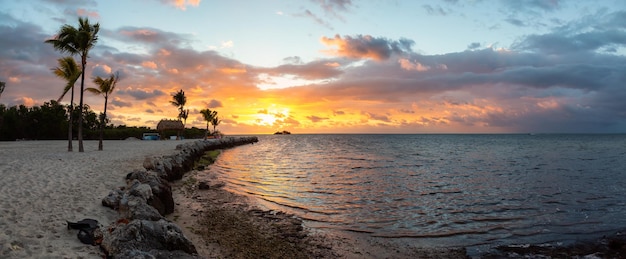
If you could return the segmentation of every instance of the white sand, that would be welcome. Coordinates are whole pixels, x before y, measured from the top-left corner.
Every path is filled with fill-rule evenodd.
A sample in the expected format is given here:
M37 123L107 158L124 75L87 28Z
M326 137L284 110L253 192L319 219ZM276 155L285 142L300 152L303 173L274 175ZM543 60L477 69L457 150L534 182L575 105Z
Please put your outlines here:
M102 206L101 201L111 190L125 184L124 177L134 169L141 169L145 157L155 155L168 155L176 153L175 145L194 140L177 141L173 140L163 141L132 141L104 141L104 151L97 151L98 141L84 141L85 153L78 153L78 142L74 141L74 152L67 152L67 141L42 141L0 142L0 258L101 258L99 247L82 244L76 237L77 231L66 229L66 220L75 221L85 218L94 218L105 226L117 220L117 213L109 208Z

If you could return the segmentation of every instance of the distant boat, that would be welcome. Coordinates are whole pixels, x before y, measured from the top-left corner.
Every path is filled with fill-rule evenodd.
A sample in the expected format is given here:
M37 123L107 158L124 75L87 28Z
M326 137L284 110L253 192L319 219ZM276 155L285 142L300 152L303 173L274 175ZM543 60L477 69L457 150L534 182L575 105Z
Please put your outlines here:
M290 132L285 130L283 131L278 131L273 134L275 135L288 135L292 133Z

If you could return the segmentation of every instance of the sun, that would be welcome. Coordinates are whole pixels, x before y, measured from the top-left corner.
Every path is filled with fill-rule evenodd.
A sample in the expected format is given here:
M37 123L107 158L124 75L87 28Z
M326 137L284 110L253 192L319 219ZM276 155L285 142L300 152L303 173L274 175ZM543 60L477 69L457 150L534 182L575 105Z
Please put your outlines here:
M274 115L270 114L259 114L257 115L259 123L259 124L266 125L273 125L274 123L277 119Z
M272 104L269 108L262 110L260 113L256 114L256 119L257 125L261 125L274 126L278 125L284 122L285 119L289 117L290 109L284 107L279 109L276 104Z

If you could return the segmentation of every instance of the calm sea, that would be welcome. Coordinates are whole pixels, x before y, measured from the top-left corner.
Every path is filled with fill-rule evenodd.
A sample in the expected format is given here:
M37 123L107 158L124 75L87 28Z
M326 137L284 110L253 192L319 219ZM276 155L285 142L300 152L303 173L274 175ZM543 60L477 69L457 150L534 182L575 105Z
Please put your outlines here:
M477 251L493 245L556 242L568 242L598 237L626 227L626 135L545 135L261 135L257 144L225 150L211 169L226 181L229 190L259 198L268 206L294 213L319 227L364 233L379 237L413 239L420 244L454 246L466 246Z

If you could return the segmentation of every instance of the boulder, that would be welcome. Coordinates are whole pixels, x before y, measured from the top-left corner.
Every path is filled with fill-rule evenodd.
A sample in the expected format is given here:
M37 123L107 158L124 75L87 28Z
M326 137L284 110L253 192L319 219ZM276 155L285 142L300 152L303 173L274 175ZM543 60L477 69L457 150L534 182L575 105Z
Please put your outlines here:
M157 220L159 221L141 220L133 220L127 224L121 223L109 227L109 231L105 231L101 246L108 255L117 258L179 258L178 256L174 257L167 257L173 251L181 251L174 254L188 254L193 255L197 254L197 250L193 244L182 232L178 226L164 219Z
M145 199L137 196L125 194L121 199L118 211L121 217L131 220L135 219L146 220L159 220L164 217L153 207L147 204Z
M116 210L119 208L119 203L124 193L121 189L117 189L110 191L110 192L106 197L102 199L102 205L113 209Z
M151 190L152 194L151 198L147 199L147 203L157 209L160 214L164 216L169 214L174 211L174 202L172 194L172 190L170 184L165 180L161 178L154 172L148 171L137 170L128 174L126 178L127 182L130 181L136 180L144 184L149 185Z

